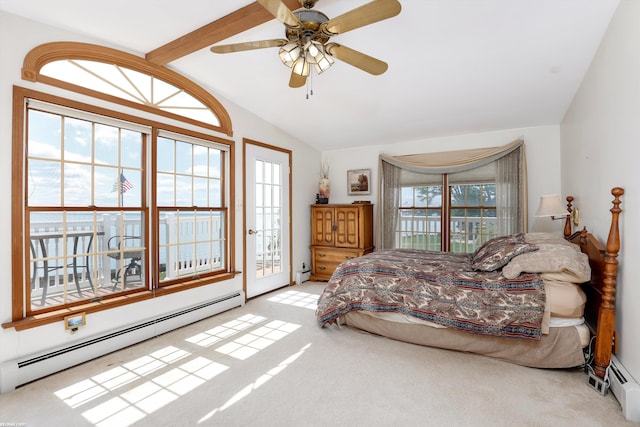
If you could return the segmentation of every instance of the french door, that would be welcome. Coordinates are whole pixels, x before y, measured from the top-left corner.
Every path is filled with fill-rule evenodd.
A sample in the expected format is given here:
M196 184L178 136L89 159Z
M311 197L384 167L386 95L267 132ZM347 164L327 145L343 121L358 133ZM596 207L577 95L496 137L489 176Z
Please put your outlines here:
M244 210L245 224L244 234L245 242L245 290L247 299L291 284L290 212L290 152L245 140L244 149L244 167L245 173Z

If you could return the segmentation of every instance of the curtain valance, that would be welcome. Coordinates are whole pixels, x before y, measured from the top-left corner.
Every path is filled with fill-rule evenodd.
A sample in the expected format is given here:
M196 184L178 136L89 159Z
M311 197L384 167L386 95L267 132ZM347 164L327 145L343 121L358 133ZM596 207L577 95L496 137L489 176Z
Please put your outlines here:
M395 156L380 154L380 160L402 169L414 172L423 173L433 173L438 174L459 172L480 167L493 162L502 157L516 150L524 144L523 139L519 139L500 147L494 147L475 149L440 152Z

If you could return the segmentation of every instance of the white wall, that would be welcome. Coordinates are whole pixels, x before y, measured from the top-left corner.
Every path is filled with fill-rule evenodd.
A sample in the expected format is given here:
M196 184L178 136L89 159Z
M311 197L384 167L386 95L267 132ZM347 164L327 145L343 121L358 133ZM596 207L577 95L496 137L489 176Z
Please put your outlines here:
M486 133L435 138L363 148L328 151L323 153L323 158L330 163L331 203L351 203L355 200L370 200L377 204L378 160L379 154L399 155L502 146L522 137L525 142L528 172L529 204L529 231L546 231L561 234L563 222L536 218L534 215L541 195L561 193L560 152L560 126L542 126L536 127L506 130ZM372 191L370 195L349 196L347 186L347 173L348 169L372 169L371 186Z
M640 138L640 2L633 0L623 0L615 14L590 68L563 121L561 128L562 152L562 176L563 188L573 192L584 222L600 240L606 241L610 219L609 209L613 198L610 193L611 187L620 186L626 190L622 199L621 230L622 247L619 262L619 274L617 288L616 328L619 334L619 359L638 382L640 376L640 311L637 307L640 300L640 288L636 279L640 274L640 231L639 227L640 199L638 195L640 176L639 150Z
M310 226L308 208L316 192L317 179L304 171L316 169L320 153L261 120L225 99L218 98L230 114L234 130L233 139L236 143L236 234L238 241L236 245L236 270L241 271L243 250L242 191L243 172L242 163L242 137L293 150L292 220L293 224L293 271L298 270L302 263L310 264L309 242ZM65 332L62 321L18 333L13 329L0 329L0 363L35 353L73 341L155 317L242 289L242 275L234 279L163 297L88 315L86 326L73 336ZM21 68L24 57L31 48L46 42L67 40L101 44L101 42L0 12L0 181L6 184L5 189L10 188L11 172L12 86L16 85L61 95L69 98L83 100L88 98L44 85L21 80ZM12 262L11 255L11 208L8 202L0 205L0 239L0 269L5 275L5 280L0 282L0 323L10 322L11 318L11 284L10 275ZM10 190L5 190L3 200L11 200ZM102 106L106 103L92 101Z

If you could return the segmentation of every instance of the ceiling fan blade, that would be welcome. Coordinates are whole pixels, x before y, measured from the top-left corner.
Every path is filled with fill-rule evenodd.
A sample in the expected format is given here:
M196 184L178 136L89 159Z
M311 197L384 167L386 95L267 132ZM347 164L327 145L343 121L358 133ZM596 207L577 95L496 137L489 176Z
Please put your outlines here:
M320 26L321 32L330 37L386 19L390 18L399 14L401 10L401 4L396 0L375 0L370 2L343 14L333 18Z
M388 64L385 62L342 45L335 43L327 43L325 47L326 52L332 56L338 59L373 75L379 75L384 73L388 68Z
M285 39L275 39L271 40L267 40L247 42L223 45L212 46L210 49L212 52L222 54L227 53L231 53L241 51L283 46L289 42Z
M292 88L296 88L304 86L306 83L306 77L300 75L296 73L292 72L290 77L289 86Z
M301 28L302 26L301 22L298 19L286 5L280 0L255 0L272 14L276 19L288 27Z

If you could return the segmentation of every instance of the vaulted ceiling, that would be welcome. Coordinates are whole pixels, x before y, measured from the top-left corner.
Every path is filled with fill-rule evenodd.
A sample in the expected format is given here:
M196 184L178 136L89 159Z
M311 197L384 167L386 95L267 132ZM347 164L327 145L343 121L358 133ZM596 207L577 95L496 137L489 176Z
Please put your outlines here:
M331 40L388 63L388 70L380 75L372 75L339 60L326 72L308 78L305 86L293 89L289 87L290 70L279 60L277 47L215 55L209 49L212 45L284 38L284 26L259 4L247 1L103 0L0 0L1 10L86 36L106 45L135 53L157 64L166 65L207 88L224 103L227 99L320 150L400 142L441 136L560 123L597 49L619 0L400 0L402 10L397 16L335 36ZM367 0L318 0L314 8L333 18L365 4ZM298 0L282 0L290 9L297 9Z

